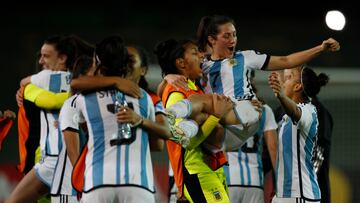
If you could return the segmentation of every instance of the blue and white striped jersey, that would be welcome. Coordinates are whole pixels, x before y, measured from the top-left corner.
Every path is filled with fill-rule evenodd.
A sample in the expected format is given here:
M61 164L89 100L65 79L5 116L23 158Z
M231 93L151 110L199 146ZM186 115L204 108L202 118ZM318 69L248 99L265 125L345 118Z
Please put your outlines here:
M101 91L79 96L76 101L76 105L80 112L80 117L84 117L87 123L89 138L87 144L88 151L86 156L85 165L85 179L84 192L88 192L99 187L111 187L123 185L142 187L154 193L154 184L151 158L150 154L148 133L141 128L133 128L134 141L130 144L110 146L110 141L113 135L118 133L118 124L114 108L116 90L109 90L107 91ZM126 100L129 106L133 108L135 112L147 119L155 121L154 106L150 96L142 89L143 98L137 99L126 95Z
M262 69L266 66L270 56L256 52L251 50L245 51L237 51L232 58L227 58L222 60L218 60L214 61L210 59L205 59L202 66L202 69L206 79L203 78L202 84L206 84L204 88L205 93L214 93L223 94L230 97L235 98L242 98L249 99L253 98L255 94L252 89L250 82L250 70Z
M58 127L59 110L42 110L40 114L41 128L40 144L40 148L43 154L50 156L56 156L59 154L63 144L61 139L62 135L61 131ZM70 92L70 84L71 76L70 72L58 71L44 70L31 76L31 82L39 87L44 89L55 93L66 92Z
M260 121L260 125L258 130L256 134L248 139L237 152L227 152L229 166L225 166L224 169L227 179L228 186L237 186L256 187L263 188L264 181L263 172L262 159L263 137L263 133L267 131L276 129L277 125L272 109L267 105L263 105L263 113Z
M298 104L302 112L300 120L295 124L289 116L284 115L279 132L277 161L276 168L276 193L277 197L299 197L311 200L319 200L321 197L316 175L312 162L314 149L316 143L318 122L316 109L310 102L305 104Z

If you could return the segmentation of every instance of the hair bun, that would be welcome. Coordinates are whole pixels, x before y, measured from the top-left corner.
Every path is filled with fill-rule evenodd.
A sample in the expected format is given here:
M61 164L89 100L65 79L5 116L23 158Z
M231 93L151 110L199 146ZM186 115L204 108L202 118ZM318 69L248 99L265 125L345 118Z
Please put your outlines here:
M329 78L328 75L327 75L324 73L320 73L317 78L319 86L324 86L329 82Z

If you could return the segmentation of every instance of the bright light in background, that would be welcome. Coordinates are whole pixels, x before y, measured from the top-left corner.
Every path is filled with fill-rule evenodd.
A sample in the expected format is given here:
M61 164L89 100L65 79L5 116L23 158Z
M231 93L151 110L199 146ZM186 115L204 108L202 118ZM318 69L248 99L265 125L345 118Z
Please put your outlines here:
M346 21L345 17L342 12L336 10L332 10L327 12L325 20L328 27L333 30L340 31L344 28Z

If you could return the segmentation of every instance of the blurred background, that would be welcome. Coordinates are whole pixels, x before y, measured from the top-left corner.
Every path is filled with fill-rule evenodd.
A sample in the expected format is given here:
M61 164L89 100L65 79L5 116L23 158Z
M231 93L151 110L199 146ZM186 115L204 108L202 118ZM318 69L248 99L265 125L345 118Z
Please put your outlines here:
M360 202L360 138L360 128L358 116L360 112L360 63L358 53L360 45L360 14L354 5L342 3L332 4L328 2L324 5L317 6L310 2L296 1L287 3L290 5L276 5L268 3L258 2L251 3L245 6L242 2L223 1L216 4L209 2L200 3L181 1L161 4L153 3L116 3L110 2L98 4L82 3L60 3L49 5L44 3L36 5L23 4L19 5L2 5L0 9L0 23L1 27L0 38L1 51L0 58L0 89L1 93L0 110L9 109L17 111L15 96L21 79L36 72L36 53L40 48L44 39L52 35L61 34L75 34L92 43L96 43L108 35L117 34L121 35L127 43L142 46L150 53L152 63L148 77L152 87L155 88L161 79L161 72L152 53L153 48L157 42L170 38L182 39L195 38L196 30L201 17L205 15L220 14L227 15L235 19L238 36L238 49L252 49L272 55L285 55L321 44L322 40L332 37L339 41L341 45L341 51L336 53L325 53L310 62L309 66L320 72L328 73L330 77L330 83L322 89L319 98L332 114L335 123L332 138L331 161L331 179L333 202ZM18 163L17 135L15 127L6 139L0 152L0 166ZM166 200L164 193L167 188L167 179L162 175L167 173L167 156L165 151L160 153L154 153L154 159L157 172L156 177L159 183L158 201L162 202ZM267 85L267 76L269 72L257 71L255 80L258 86L260 95L274 108L279 105ZM328 10L341 10L346 18L346 25L342 31L334 31L328 28L325 23L325 15ZM9 193L16 183L10 181L2 176L0 171L0 201Z

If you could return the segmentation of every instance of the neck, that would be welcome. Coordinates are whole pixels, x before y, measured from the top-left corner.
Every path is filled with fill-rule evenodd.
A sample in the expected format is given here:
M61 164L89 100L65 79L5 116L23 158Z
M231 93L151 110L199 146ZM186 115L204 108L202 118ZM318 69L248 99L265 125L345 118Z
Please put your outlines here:
M297 94L293 95L291 98L294 102L298 104L301 103L305 103L306 102L302 97L301 95Z
M214 60L218 60L227 58L231 58L232 56L232 54L221 53L217 52L215 53L214 51L211 55L211 59Z

